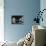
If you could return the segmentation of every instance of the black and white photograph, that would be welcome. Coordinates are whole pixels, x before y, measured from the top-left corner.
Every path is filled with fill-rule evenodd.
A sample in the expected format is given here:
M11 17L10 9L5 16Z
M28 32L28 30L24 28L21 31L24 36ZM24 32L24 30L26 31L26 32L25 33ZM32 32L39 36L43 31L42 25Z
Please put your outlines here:
M23 24L24 22L24 16L12 16L11 19L11 23L14 24Z

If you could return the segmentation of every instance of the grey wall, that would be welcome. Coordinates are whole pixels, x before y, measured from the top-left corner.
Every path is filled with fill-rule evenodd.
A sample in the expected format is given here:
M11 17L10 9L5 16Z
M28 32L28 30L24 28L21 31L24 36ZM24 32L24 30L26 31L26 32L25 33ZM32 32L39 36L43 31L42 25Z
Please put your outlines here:
M5 40L10 41L17 41L21 38L23 37L31 30L32 26L32 21L35 16L36 18L36 16L35 12L38 11L39 11L40 7L40 0L5 0L4 3L5 1L5 5L4 9L5 7L4 11L5 23L4 22L5 26L4 24L5 28L5 34L4 32L5 37ZM24 15L24 25L19 25L13 24L15 25L11 24L11 16L13 15Z

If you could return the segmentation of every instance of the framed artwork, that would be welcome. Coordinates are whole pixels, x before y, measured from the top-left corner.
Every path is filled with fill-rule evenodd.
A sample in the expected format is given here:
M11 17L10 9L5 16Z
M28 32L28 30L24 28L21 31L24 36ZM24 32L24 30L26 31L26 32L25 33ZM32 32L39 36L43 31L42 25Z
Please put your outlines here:
M24 16L20 15L13 15L11 18L11 23L14 24L24 24Z

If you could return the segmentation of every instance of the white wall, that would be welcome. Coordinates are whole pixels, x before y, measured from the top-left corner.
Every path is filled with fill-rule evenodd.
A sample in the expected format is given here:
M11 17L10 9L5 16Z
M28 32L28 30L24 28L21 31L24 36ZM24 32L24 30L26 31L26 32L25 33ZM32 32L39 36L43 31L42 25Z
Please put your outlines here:
M0 40L1 42L4 41L4 0L0 0Z

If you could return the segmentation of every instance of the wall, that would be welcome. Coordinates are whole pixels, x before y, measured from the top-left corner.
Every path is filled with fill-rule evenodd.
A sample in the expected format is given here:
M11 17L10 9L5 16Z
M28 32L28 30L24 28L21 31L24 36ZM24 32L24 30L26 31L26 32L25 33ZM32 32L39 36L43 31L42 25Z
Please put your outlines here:
M43 16L43 23L41 20L40 25L46 26L46 10L43 12L42 18ZM41 11L44 9L46 9L46 4L46 0L41 0L40 3L41 1L40 6Z
M4 3L5 1L4 14L4 18L5 22L4 20L5 24L4 22L5 26L4 24L5 30L4 34L5 36L5 40L10 41L17 41L21 38L25 36L30 30L31 32L32 26L32 21L35 16L36 18L36 16L35 12L39 11L40 7L40 0L5 0ZM11 24L11 16L13 15L24 15L24 25L19 25L13 24L15 25Z
M4 41L4 0L0 0L0 42Z

